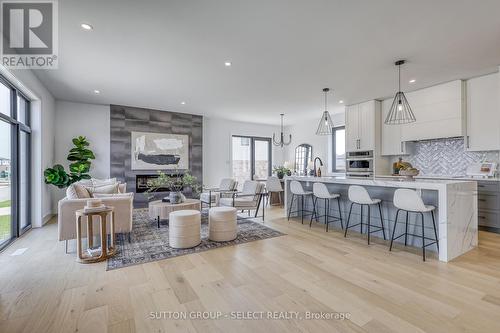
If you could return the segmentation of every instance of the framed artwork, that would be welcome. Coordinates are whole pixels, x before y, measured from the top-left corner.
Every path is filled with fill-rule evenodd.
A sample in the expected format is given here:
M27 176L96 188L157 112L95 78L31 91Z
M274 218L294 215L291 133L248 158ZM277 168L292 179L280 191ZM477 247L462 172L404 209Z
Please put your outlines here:
M131 154L132 158L131 165L131 170L150 170L185 169L189 169L189 136L185 135L158 133L140 132L131 132Z

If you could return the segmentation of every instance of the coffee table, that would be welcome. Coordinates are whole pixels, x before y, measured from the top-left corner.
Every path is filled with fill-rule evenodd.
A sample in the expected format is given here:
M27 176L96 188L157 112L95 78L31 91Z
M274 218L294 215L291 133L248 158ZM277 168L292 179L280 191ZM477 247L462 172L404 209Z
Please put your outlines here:
M200 200L196 199L187 199L183 202L178 204L172 204L168 202L164 202L160 200L153 201L148 204L149 214L150 218L154 218L157 219L157 225L160 229L160 220L168 219L171 212L181 210L197 210L201 211L201 204Z

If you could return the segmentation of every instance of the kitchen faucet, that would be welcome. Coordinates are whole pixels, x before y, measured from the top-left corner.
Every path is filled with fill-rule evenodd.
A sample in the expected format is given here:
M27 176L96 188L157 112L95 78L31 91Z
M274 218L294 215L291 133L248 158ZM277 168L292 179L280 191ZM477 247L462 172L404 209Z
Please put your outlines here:
M319 160L321 168L323 165L323 164L322 160L318 157L317 156L314 160L314 177L315 177L319 176L317 175L316 160Z

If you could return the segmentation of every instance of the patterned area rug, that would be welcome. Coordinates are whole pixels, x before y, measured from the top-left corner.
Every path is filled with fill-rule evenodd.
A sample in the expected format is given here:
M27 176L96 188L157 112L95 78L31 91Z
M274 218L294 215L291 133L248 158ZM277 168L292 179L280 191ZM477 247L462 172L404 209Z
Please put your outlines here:
M117 254L107 260L107 270L111 270L144 263L193 253L197 253L212 249L286 235L259 223L255 222L248 218L243 218L239 216L237 221L238 227L238 235L235 240L226 242L215 242L208 239L208 217L206 212L202 213L201 234L202 241L198 246L188 249L174 249L169 246L169 226L164 220L158 230L156 220L149 218L148 209L135 209L133 216L133 229L131 235L131 243L128 242L128 236L125 234L117 234Z

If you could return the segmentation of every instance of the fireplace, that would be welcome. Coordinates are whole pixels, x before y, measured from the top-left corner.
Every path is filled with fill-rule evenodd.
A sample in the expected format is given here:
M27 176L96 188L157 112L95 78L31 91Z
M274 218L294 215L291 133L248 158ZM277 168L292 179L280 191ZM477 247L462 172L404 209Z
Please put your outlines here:
M158 174L147 174L145 175L136 175L136 188L135 192L138 193L143 193L147 191L149 187L148 185L148 181L152 179L158 178ZM157 190L156 192L169 192L171 188L165 187ZM167 176L174 177L181 177L184 175L180 174L170 174Z

